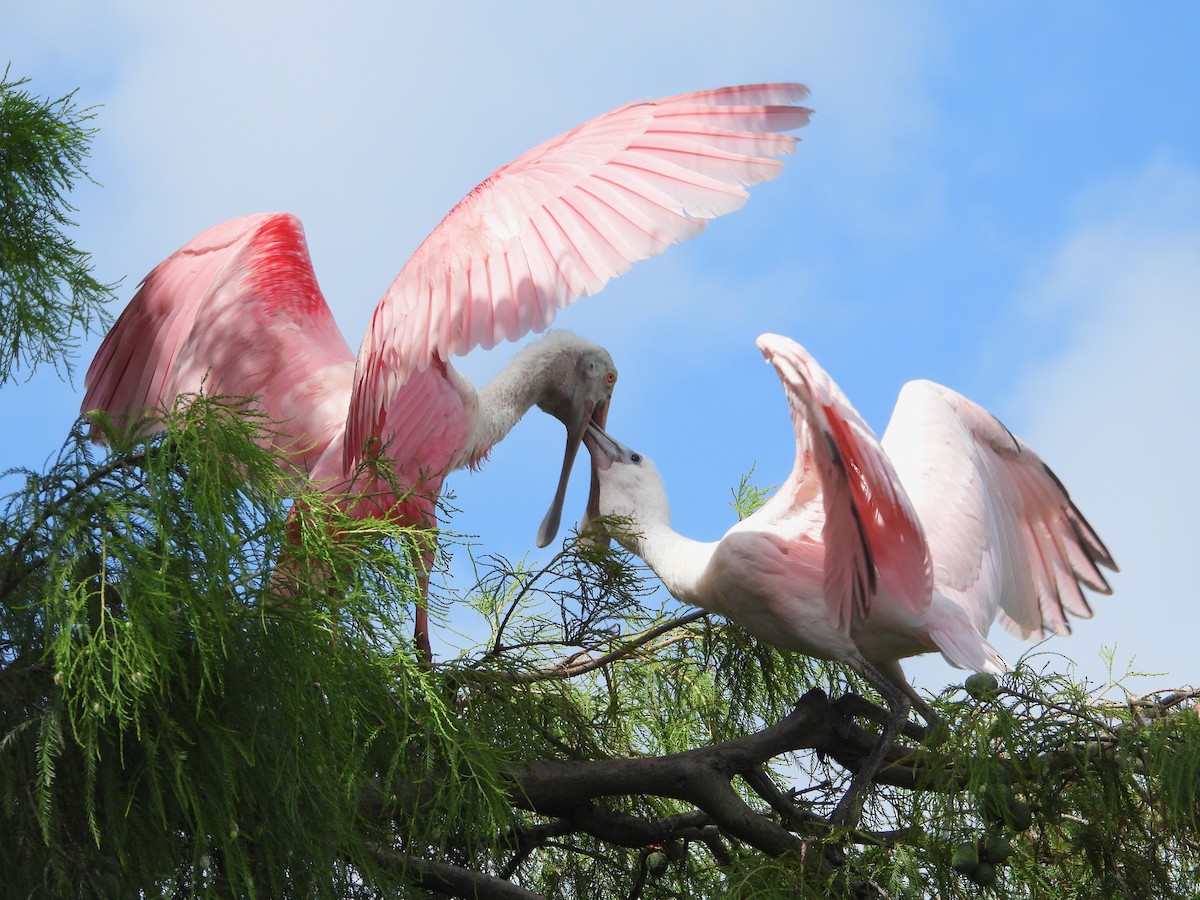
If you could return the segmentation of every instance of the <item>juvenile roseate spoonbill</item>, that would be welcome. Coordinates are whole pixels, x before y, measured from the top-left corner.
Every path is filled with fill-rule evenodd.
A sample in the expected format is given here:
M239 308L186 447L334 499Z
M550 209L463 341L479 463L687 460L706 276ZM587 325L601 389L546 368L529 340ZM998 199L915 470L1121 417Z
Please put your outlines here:
M636 262L700 232L709 219L735 210L747 200L746 187L774 177L799 138L779 133L805 126L811 111L797 104L808 94L803 85L782 83L732 87L623 106L537 147L492 174L455 207L416 250L379 302L357 356L345 344L317 284L300 223L286 214L252 215L217 225L195 238L152 271L103 342L86 375L83 411L102 409L126 426L192 392L253 397L275 427L261 439L286 455L288 467L343 498L352 516L391 516L432 528L442 480L451 469L479 464L533 404L557 416L567 427L567 449L555 499L539 531L538 545L548 544L557 530L567 478L587 422L603 424L616 373L608 353L581 338L553 334L523 350L503 373L477 393L448 363L451 356L548 328L559 308L597 291ZM363 476L365 462L386 462L396 482L413 490L398 499L389 479Z
M785 649L846 663L882 693L893 713L881 739L836 810L835 819L848 823L857 817L857 796L874 775L914 703L928 722L937 718L906 681L898 659L937 650L956 667L1000 674L1009 667L985 638L996 617L1021 637L1069 632L1068 614L1089 618L1091 611L1079 585L1107 594L1112 591L1098 566L1117 570L1109 552L1042 459L983 408L949 389L927 381L912 381L903 388L881 443L835 384L800 344L769 333L758 338L758 347L777 371L789 402L796 438L796 460L789 478L757 512L734 525L719 541L699 543L671 530L667 494L653 463L590 425L585 438L598 473L600 513L629 518L629 528L617 540L647 562L677 599L726 616L765 641Z

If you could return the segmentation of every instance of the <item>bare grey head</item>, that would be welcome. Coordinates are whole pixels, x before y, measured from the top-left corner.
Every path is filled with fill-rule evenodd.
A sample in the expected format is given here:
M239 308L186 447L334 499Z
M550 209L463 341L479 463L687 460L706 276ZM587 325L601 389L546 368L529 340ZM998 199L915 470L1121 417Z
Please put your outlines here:
M617 376L616 368L609 353L597 344L569 332L559 331L548 335L539 342L541 351L545 354L544 388L536 403L538 407L563 423L567 432L561 473L554 499L538 531L537 546L544 547L554 539L560 525L566 489L576 455L590 424L603 430ZM586 516L596 516L598 494L595 455L592 454L592 473Z

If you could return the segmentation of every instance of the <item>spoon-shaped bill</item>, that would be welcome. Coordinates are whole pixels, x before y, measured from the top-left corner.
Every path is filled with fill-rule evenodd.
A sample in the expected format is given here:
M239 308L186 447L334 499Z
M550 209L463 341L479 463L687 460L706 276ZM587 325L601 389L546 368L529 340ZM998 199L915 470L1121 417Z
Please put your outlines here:
M609 401L605 399L597 403L586 399L578 408L578 418L574 426L568 424L566 442L560 478L553 501L539 528L536 541L538 548L547 546L555 537L560 526L566 489L576 456L587 432L594 426L603 429L607 416ZM594 453L592 457L589 494L585 516L585 522L597 514L599 501L599 487Z

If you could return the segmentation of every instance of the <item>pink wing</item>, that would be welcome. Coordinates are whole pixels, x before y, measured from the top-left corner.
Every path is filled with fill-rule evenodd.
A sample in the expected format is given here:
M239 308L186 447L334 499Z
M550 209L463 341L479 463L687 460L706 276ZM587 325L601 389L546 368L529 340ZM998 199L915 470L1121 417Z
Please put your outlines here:
M927 381L913 381L903 387L883 442L924 524L933 557L936 589L962 607L985 636L997 614L1010 631L1027 640L1047 632L1069 633L1068 613L1087 618L1092 614L1079 584L1108 595L1112 591L1098 566L1117 569L1107 549L1073 503L1060 482L1032 449L1015 437L991 413L952 390Z
M917 614L925 610L931 601L932 578L929 554L921 524L878 440L831 378L801 345L784 336L765 334L756 341L765 358L775 366L789 400L797 441L797 461L791 477L769 503L784 506L801 502L812 466L819 474L825 512L824 528L826 601L837 610L841 624L855 629L865 621L878 586L905 608Z
M86 375L82 410L103 409L127 425L145 414L173 406L180 395L199 393L257 397L259 407L278 425L268 439L291 456L295 467L306 471L344 425L355 358L335 324L317 284L299 221L287 214L260 214L231 220L204 231L153 270L105 338Z
M393 420L406 416L401 388L412 374L439 360L547 328L559 308L594 292L635 263L702 231L707 219L738 209L748 197L744 187L775 177L782 165L773 158L793 151L797 138L776 133L805 125L811 111L795 105L808 91L796 83L734 87L624 106L540 145L494 173L459 203L424 241L379 302L359 354L347 430L346 463L352 469L370 438L397 433Z
M393 518L406 524L433 527L437 524L436 505L443 482L457 453L468 438L473 412L465 407L460 376L445 363L436 362L433 366L414 374L404 388L411 401L408 408L409 417L395 421L393 444L380 444L379 454L386 466L371 458L357 471L344 474L342 445L335 439L321 457L312 473L312 480L334 494L354 499L342 506L352 518Z

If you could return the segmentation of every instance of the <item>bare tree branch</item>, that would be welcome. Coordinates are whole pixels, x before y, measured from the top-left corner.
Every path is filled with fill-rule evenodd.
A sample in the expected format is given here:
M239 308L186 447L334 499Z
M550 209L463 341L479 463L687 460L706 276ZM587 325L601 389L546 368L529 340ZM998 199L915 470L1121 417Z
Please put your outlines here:
M511 773L513 802L520 808L566 819L584 830L601 829L608 835L612 832L601 820L592 801L598 797L621 795L648 795L668 797L689 802L705 813L724 833L772 855L799 850L802 842L789 830L749 807L731 786L732 776L751 773L774 756L793 750L828 747L845 740L836 733L841 720L823 693L815 690L806 694L786 718L752 735L710 746L657 758L598 760L545 760L519 767Z
M466 898L470 900L547 900L544 896L525 889L506 880L447 863L430 861L411 856L374 844L370 849L379 863L399 871L423 889L446 896Z

